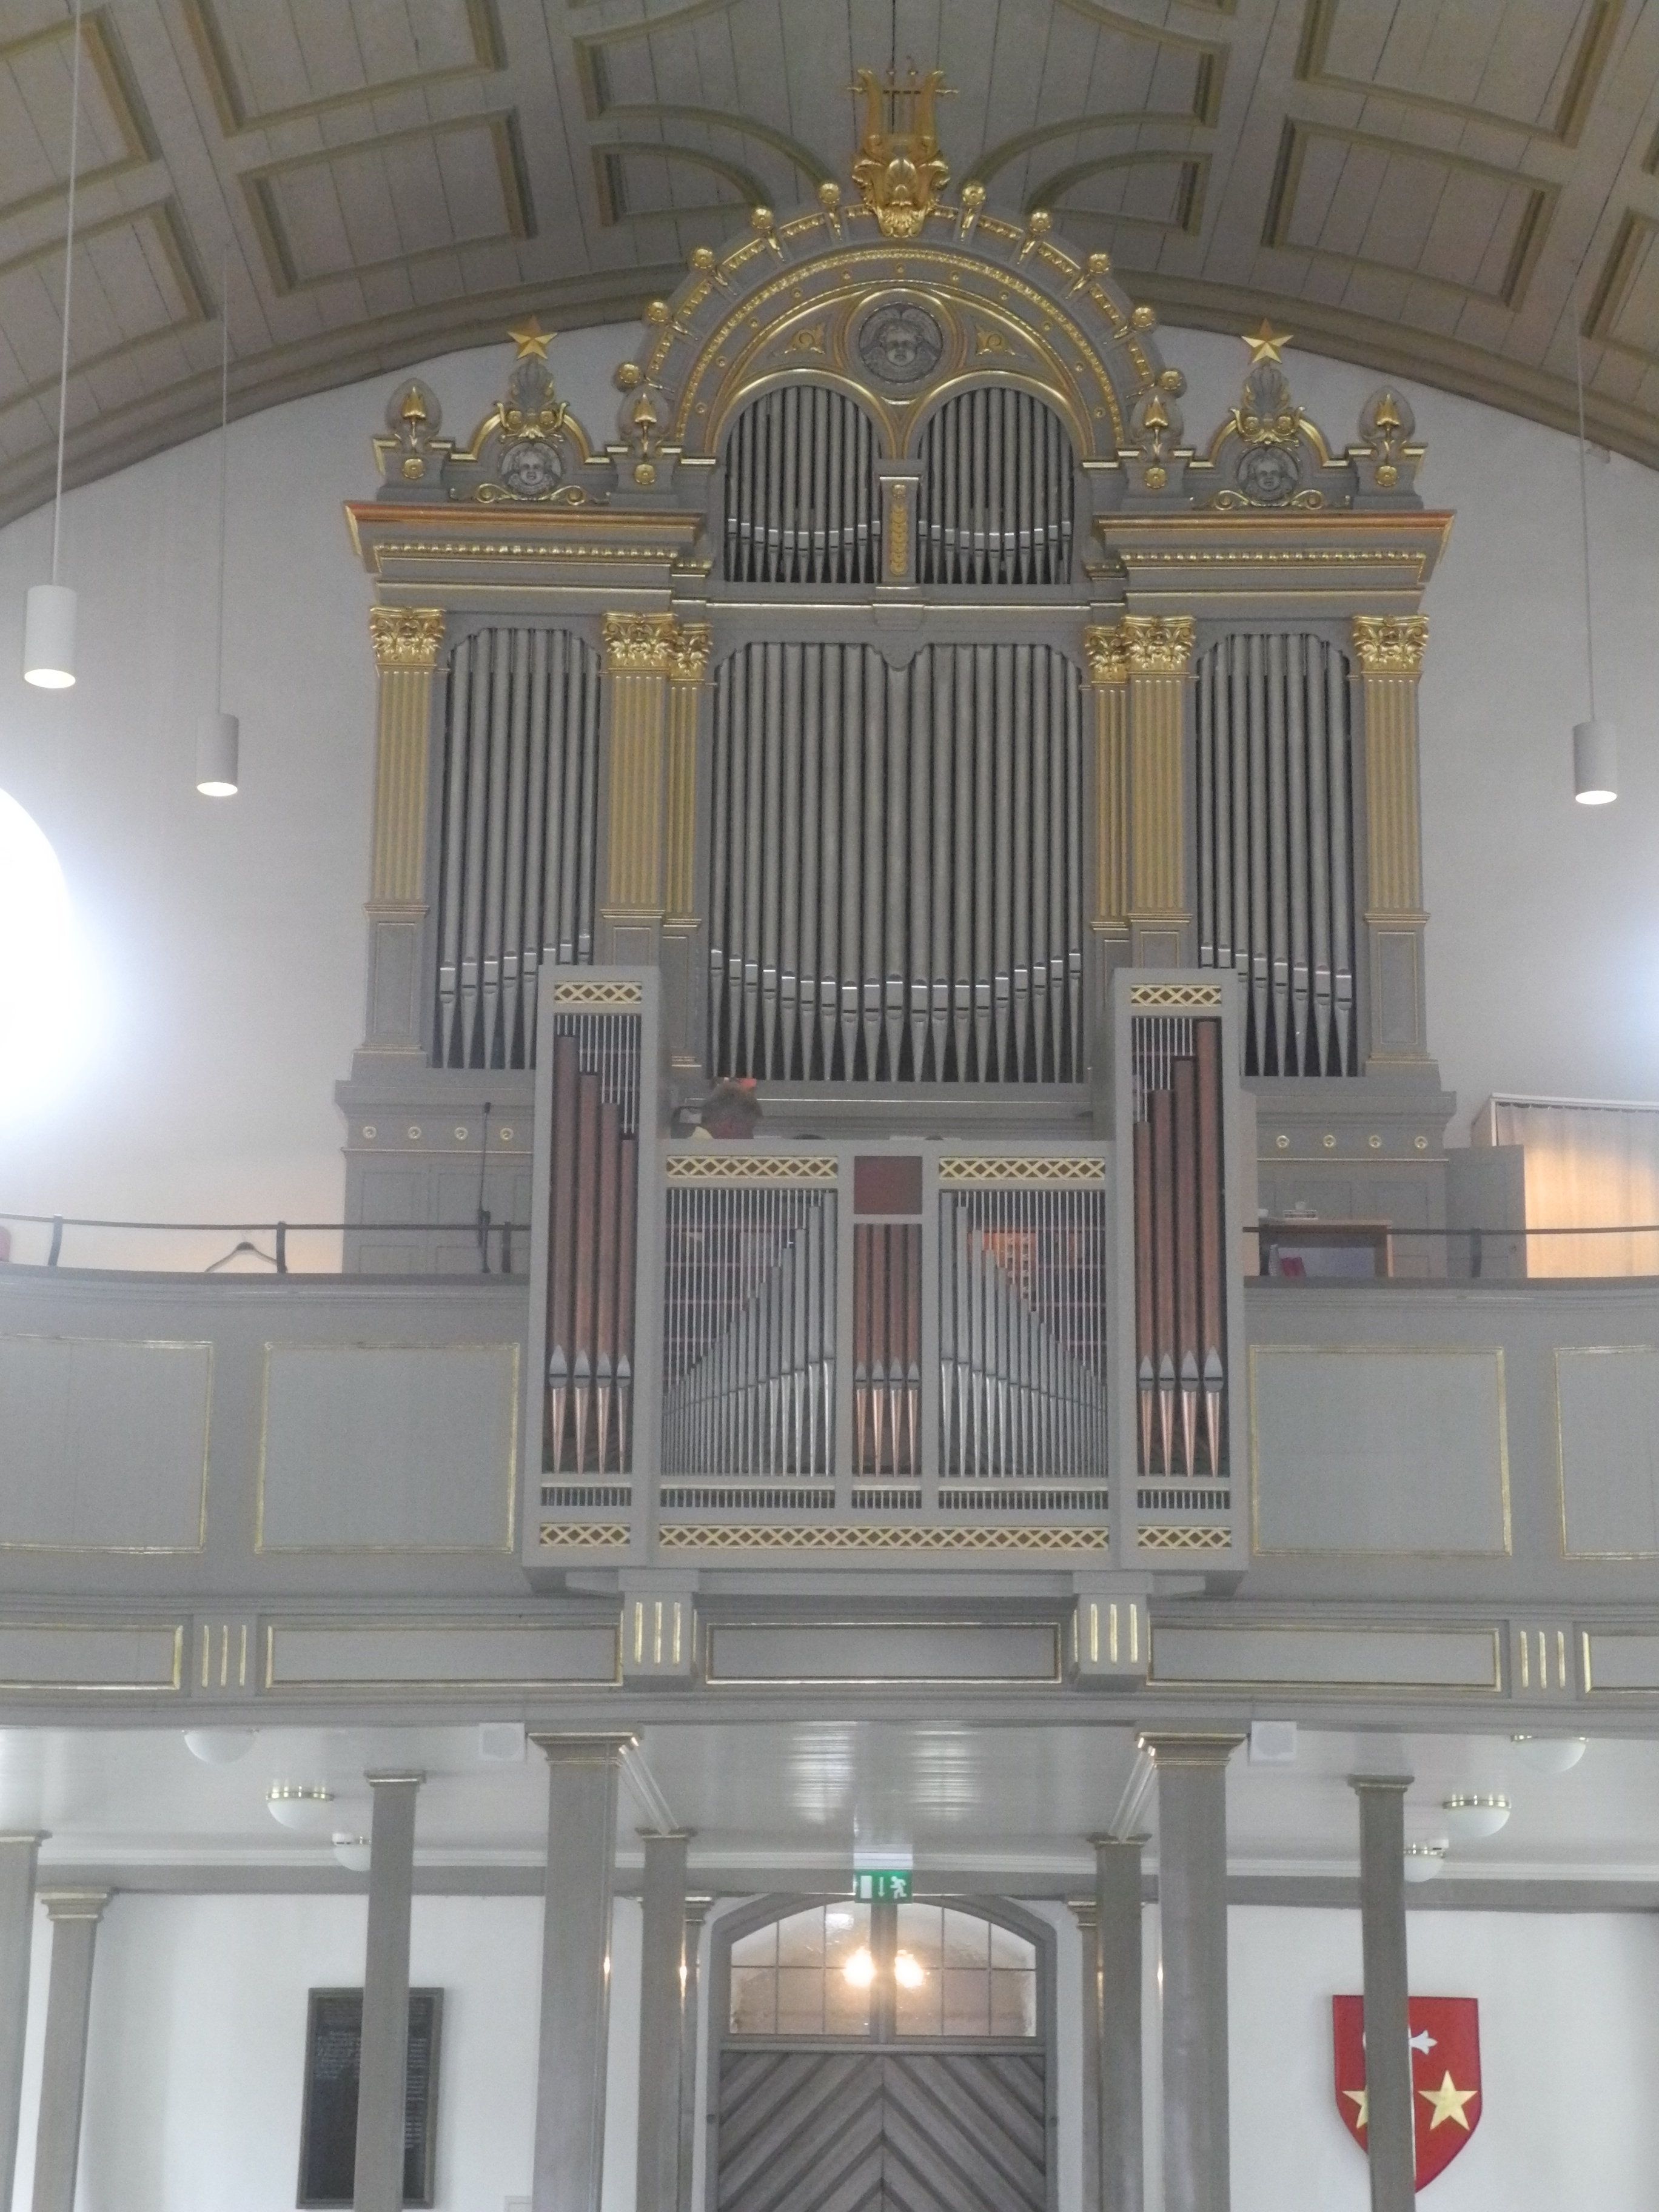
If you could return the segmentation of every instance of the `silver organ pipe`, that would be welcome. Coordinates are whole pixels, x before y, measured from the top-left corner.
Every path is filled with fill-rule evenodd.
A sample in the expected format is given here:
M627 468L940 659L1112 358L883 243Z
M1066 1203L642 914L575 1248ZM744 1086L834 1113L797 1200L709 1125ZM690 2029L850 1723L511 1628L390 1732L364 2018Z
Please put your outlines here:
M823 1189L737 1186L671 1187L668 1195L665 1307L662 1462L664 1474L822 1478L834 1472L836 1279L836 1195Z
M599 669L598 656L581 641L562 631L504 627L483 629L456 643L448 673L441 775L434 1061L452 1067L526 1067L534 1063L537 980L540 964L592 961L599 781Z
M858 1222L854 1229L854 1472L862 1477L913 1477L920 1473L922 1226L919 1222Z
M1262 1075L1339 1075L1358 1073L1353 973L1354 913L1352 761L1346 658L1339 648L1312 635L1249 633L1224 637L1200 656L1196 674L1199 963L1237 969L1245 986L1245 1073Z
M551 1164L543 1467L551 1475L626 1473L631 1468L638 1159L639 1052L637 1017L561 1017L553 1040Z
M878 508L873 493L875 441L872 421L848 395L802 381L765 392L743 410L726 440L724 486L725 574L727 580L763 584L855 584L876 581L879 556Z
M1133 1165L1138 1455L1140 1476L1183 1484L1222 1483L1227 1480L1225 1323L1222 1223L1223 1170L1219 1024L1211 1018L1135 1017L1132 1044L1135 1070Z
M1009 1188L946 1192L941 1195L939 1291L941 1473L953 1478L1040 1481L1061 1477L1100 1479L1108 1456L1106 1300L1109 1244L1104 1189Z
M1042 646L930 647L896 671L872 647L764 641L744 646L716 669L710 850L710 1061L714 1073L779 1080L1074 1082L1081 1078L1082 860L1082 709L1078 671L1064 655Z
M1070 580L1076 466L1071 441L1059 415L1035 395L1011 387L978 386L948 400L925 425L920 447L921 477L917 512L919 580L925 585L1043 586Z

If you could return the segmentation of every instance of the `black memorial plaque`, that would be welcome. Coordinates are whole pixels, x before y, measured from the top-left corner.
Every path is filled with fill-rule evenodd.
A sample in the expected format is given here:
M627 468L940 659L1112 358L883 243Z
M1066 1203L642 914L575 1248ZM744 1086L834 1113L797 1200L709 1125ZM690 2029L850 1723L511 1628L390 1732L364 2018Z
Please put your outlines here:
M337 2212L353 2203L363 1997L362 1989L317 1989L309 1991L298 2203L302 2212ZM434 2206L439 2057L443 1992L436 1989L410 1990L405 2092L404 2204L411 2208Z

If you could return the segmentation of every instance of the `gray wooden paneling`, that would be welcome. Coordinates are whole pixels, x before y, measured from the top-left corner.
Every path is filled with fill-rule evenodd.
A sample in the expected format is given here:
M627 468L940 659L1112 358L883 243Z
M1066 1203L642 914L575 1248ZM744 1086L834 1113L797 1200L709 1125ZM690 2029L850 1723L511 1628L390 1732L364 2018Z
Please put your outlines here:
M264 1550L506 1551L512 1547L520 1346L498 1343L411 1347L279 1345L268 1346L261 1454L258 1548Z
M1557 1349L1555 1368L1564 1550L1569 1557L1638 1558L1659 1555L1659 1349L1650 1346Z
M708 1673L711 1683L1000 1682L1044 1683L1059 1680L1059 1631L1054 1623L840 1625L808 1622L793 1626L722 1625L710 1629Z
M1290 1621L1237 1626L1154 1625L1149 1681L1162 1686L1389 1688L1497 1692L1500 1686L1499 1632L1497 1628L1342 1627Z
M600 1620L562 1626L405 1621L341 1624L323 1621L274 1623L267 1627L264 1685L270 1689L386 1687L421 1688L537 1687L572 1684L607 1685L618 1680L617 1631L614 1621Z
M205 1342L145 1343L65 1338L0 1338L0 1545L84 1551L195 1551L203 1545L212 1347Z
M897 2054L727 2050L720 2063L717 2212L1042 2212L1048 2200L1044 2060L1039 2053L938 2052Z
M1498 1349L1421 1350L1404 1346L1348 1349L1256 1346L1251 1354L1255 1550L1262 1554L1503 1555L1510 1547L1503 1353Z
M93 1626L88 1624L21 1623L0 1626L0 1689L131 1692L179 1690L182 1674L183 1631L179 1625Z

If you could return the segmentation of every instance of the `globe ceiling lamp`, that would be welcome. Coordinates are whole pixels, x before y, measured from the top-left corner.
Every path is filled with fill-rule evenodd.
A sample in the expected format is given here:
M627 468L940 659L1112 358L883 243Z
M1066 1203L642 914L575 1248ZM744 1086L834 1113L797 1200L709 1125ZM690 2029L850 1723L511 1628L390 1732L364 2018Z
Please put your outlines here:
M325 1786L273 1783L266 1795L267 1808L273 1818L285 1827L299 1832L313 1832L327 1826L334 1794Z
M1498 1833L1508 1823L1512 1808L1509 1796L1498 1793L1466 1792L1455 1794L1444 1800L1442 1807L1452 1843L1466 1843L1486 1840Z
M186 1730L183 1737L186 1748L198 1761L211 1765L228 1765L242 1759L255 1741L255 1732L250 1729L228 1728L204 1728Z
M1536 1772L1555 1778L1568 1772L1580 1762L1589 1745L1583 1736L1561 1737L1541 1737L1526 1734L1515 1734L1511 1739L1522 1761Z
M355 1874L365 1875L370 1870L371 1846L369 1838L337 1831L332 1837L332 1849L334 1856L342 1868Z
M1449 1849L1448 1839L1440 1839L1408 1843L1405 1848L1403 1877L1407 1883L1421 1884L1437 1877L1443 1869Z

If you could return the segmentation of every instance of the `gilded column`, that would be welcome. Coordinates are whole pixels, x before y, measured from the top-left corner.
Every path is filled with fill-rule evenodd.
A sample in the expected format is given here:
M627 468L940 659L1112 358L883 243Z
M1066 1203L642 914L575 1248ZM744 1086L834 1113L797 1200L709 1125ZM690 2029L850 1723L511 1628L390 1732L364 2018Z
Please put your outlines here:
M700 1070L703 994L702 920L696 911L696 856L701 733L713 631L708 623L682 623L672 651L668 672L665 910L663 926L664 1002L672 1070L689 1075Z
M1190 616L1130 616L1118 624L1127 673L1127 903L1131 959L1135 965L1177 965L1191 957L1191 915L1186 901L1186 840L1183 781L1186 690L1192 672L1196 624Z
M370 924L370 951L365 1050L417 1054L422 1049L420 990L422 931L428 908L424 896L428 756L433 680L446 623L442 610L379 607L370 610L370 633L380 676L371 887L366 910Z
M606 812L605 870L600 905L602 963L646 964L656 961L665 900L664 837L665 726L671 666L680 639L680 627L672 614L608 614L603 620Z
M1111 973L1130 957L1128 827L1128 665L1121 624L1090 626L1084 631L1084 647L1094 709L1092 818L1094 884L1091 922L1089 1009L1091 1066L1098 1080L1103 1080L1108 1060L1104 1029Z
M1418 696L1427 629L1426 617L1358 616L1352 621L1353 647L1362 680L1366 838L1366 923L1370 1000L1366 1058L1367 1069L1428 1063L1424 978L1424 935L1427 917L1422 907Z

